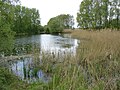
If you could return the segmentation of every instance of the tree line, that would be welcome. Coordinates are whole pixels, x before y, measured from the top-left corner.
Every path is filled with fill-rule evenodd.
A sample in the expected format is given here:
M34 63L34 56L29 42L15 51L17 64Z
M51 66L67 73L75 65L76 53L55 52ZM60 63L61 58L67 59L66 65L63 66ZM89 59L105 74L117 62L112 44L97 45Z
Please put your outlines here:
M32 34L36 34L40 32L41 27L40 22L40 18L39 11L37 9L33 8L32 9L24 7L25 6L16 5L18 6L13 7L15 8L14 11L13 26L12 30L19 34L19 33Z
M80 5L80 8L78 13L77 14L77 19L78 25L80 28L89 29L87 28L94 29L101 29L108 28L115 29L119 30L120 28L120 1L118 0L83 0Z
M39 11L36 9L34 8L30 9L32 8L23 7L25 6L15 5L8 2L13 2L13 0L10 1L6 0L1 0L0 3L0 8L1 6L0 11L1 11L0 14L1 15L0 18L1 18L0 20L1 24L0 22L0 27L2 27L7 24L8 25L9 25L11 30L15 32L17 33L15 34L22 34L20 33L29 34L34 34L39 32L41 28L40 19Z

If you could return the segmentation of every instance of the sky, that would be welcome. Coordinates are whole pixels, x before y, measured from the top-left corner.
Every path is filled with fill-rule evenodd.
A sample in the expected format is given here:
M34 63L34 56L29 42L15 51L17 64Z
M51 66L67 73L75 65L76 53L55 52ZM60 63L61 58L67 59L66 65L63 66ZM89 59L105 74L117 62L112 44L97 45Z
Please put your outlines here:
M44 25L42 26L46 25L50 18L54 17L61 14L68 14L73 15L75 19L76 19L77 13L79 9L80 4L82 0L27 0L29 1L25 0L19 0L21 1L21 5L24 6L31 8L35 8L39 10L41 21L41 25ZM76 20L75 21L75 28L77 25Z

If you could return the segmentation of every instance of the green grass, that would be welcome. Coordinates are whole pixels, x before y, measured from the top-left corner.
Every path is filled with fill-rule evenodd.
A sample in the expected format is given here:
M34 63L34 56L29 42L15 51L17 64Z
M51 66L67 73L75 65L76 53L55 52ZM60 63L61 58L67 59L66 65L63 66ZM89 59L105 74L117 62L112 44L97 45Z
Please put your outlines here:
M18 79L19 78L9 72L8 69L1 67L0 68L0 90L26 90L26 85L28 84L24 83Z

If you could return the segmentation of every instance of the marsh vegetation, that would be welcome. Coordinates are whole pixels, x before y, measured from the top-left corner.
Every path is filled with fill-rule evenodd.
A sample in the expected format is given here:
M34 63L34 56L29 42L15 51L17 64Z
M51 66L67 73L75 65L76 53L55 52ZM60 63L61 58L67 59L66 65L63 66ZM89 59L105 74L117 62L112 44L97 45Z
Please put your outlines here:
M58 57L54 57L53 54L43 52L41 55L41 60L39 56L40 55L39 52L34 53L33 59L34 61L34 67L36 67L37 68L33 70L34 72L34 74L40 70L43 70L41 71L47 75L44 75L50 78L49 81L46 82L40 81L27 84L23 83L21 83L28 87L24 87L25 89L32 90L42 89L43 90L76 90L74 89L83 90L98 90L96 89L103 90L119 90L120 84L120 71L119 73L120 65L120 48L119 50L120 40L119 42L120 35L119 31L104 31L104 30L100 32L99 31L93 32L95 31L82 31L77 30L71 32L72 37L79 39L81 41L78 46L75 55L69 53L65 53L64 56Z
M19 0L0 0L0 90L120 90L120 8L120 4L119 0L83 0L80 5L80 8L77 14L77 20L79 29L74 29L74 20L72 15L68 14L61 14L52 18L48 21L47 25L43 26L41 25L39 11L34 8L28 8L20 5ZM36 33L38 35L32 35Z

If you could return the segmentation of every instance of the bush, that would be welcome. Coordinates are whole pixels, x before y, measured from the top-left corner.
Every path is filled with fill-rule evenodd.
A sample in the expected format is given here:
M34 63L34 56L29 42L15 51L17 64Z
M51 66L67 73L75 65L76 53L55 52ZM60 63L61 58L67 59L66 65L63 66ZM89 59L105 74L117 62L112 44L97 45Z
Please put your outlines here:
M22 82L14 75L10 73L8 69L4 68L1 68L0 66L0 90L25 90L26 87L24 87L28 84Z

